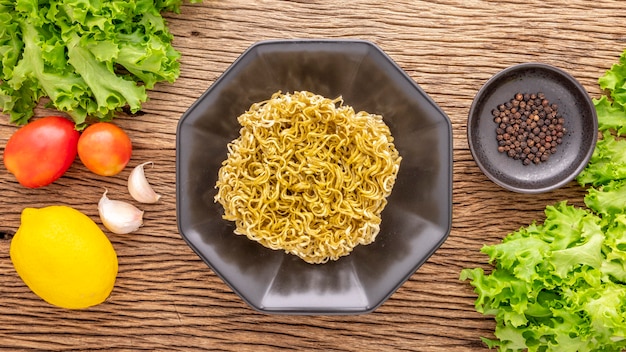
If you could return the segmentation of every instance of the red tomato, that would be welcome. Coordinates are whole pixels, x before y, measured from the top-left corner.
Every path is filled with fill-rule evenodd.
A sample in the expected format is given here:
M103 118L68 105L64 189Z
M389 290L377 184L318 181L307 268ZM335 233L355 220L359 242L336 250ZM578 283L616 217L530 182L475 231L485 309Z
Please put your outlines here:
M132 151L132 146L131 141L127 134L119 127L111 123L105 122L97 122L86 128L82 133L78 141L78 155L83 164L90 170L96 174L104 176L112 176L118 174L128 163L131 157Z
M21 185L30 188L36 188L45 186L53 182L62 176L72 164L77 154L77 143L80 134L75 128L75 123L61 116L48 116L33 121L18 129L9 139L4 151L4 164L8 171L12 173Z

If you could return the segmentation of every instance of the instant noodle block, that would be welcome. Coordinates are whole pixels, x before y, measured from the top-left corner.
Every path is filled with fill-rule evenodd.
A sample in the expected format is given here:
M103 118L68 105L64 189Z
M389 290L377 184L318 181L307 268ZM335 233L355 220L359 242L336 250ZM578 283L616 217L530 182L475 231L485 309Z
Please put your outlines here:
M452 213L452 136L449 118L424 91L375 44L357 40L283 40L259 42L251 46L208 89L180 119L177 132L177 222L183 240L253 309L268 313L299 314L359 314L373 311L394 293L444 242L450 232ZM279 125L255 113L271 99L284 99L322 99L325 106L352 108L356 128L366 132L354 134L332 118L298 127L311 129L303 143L278 142L282 133L298 137L284 115ZM346 227L321 241L328 222ZM363 147L352 150L337 136L344 136ZM276 202L277 197L293 197L292 203ZM244 162L247 157L260 158L261 162ZM280 169L282 164L291 164L290 170ZM289 212L284 204L293 204ZM253 138L265 143L252 143ZM288 100L278 103L288 106ZM326 149L313 148L314 144Z
M234 221L236 225L235 233L243 235L271 249L282 250L295 255L309 263L320 264L349 254L358 245L366 245L373 242L380 230L381 214L393 189L401 160L388 127L381 116L362 112L355 112L353 108L344 104L340 98L331 99L309 92L299 91L291 93L275 93L270 99L255 104L238 118L241 128L239 137L229 144L227 157L218 173L216 200L225 208L224 219Z

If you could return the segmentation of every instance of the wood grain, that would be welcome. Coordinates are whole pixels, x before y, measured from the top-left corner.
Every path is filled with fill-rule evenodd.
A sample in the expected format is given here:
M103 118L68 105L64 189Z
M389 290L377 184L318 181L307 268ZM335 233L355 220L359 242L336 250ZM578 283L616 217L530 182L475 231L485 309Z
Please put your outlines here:
M132 137L135 149L130 167L150 159L156 163L148 174L157 192L163 194L162 202L146 206L145 225L136 234L110 236L119 256L120 270L115 290L106 303L84 311L66 311L50 306L32 294L15 273L8 255L10 238L19 225L20 211L25 207L39 207L63 202L97 219L96 203L106 186L112 198L130 200L124 184L131 168L112 178L93 176L78 161L59 182L43 189L31 190L20 187L4 168L0 173L0 350L120 350L311 351L486 351L479 336L492 336L494 321L475 312L473 288L458 279L462 267L488 267L485 256L478 251L484 244L496 243L506 234L543 217L544 206L563 200L580 205L585 191L573 182L562 189L539 195L514 194L497 187L480 172L467 147L466 117L474 95L486 80L503 68L529 61L549 63L572 73L594 98L601 94L596 80L616 61L626 46L625 9L622 1L591 2L586 0L510 1L448 0L431 1L401 0L386 2L375 0L292 0L206 0L201 4L184 4L181 14L166 14L177 47L182 53L180 79L172 84L159 84L151 93L140 117L119 116L117 121ZM177 231L175 207L175 136L178 118L245 49L258 40L286 38L355 38L369 40L380 46L440 105L453 122L454 206L452 230L446 242L389 300L373 313L356 316L279 316L260 314L247 306L184 243ZM2 148L16 128L2 115L0 141ZM37 116L52 112L40 106Z

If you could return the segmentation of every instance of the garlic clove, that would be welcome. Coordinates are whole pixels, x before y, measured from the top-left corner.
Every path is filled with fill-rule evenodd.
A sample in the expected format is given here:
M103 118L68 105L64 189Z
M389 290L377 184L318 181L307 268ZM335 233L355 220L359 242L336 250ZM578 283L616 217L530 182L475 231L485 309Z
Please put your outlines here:
M149 161L136 166L132 171L129 176L128 183L128 188L129 192L133 198L139 202L144 203L155 203L159 200L161 196L155 193L155 192L149 183L145 175L144 166L148 164L153 164L153 162Z
M101 220L103 224L107 229L116 234L126 234L135 231L143 225L143 212L131 204L123 201L109 199L106 195L108 191L106 189L98 204L98 209Z

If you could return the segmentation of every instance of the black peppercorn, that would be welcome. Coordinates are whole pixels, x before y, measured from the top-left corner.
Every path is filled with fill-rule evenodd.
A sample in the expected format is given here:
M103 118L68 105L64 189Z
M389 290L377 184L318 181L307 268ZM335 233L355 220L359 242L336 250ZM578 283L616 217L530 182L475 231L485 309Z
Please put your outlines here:
M548 161L550 155L556 153L556 147L562 143L562 139L566 132L564 127L565 119L558 112L558 106L548 100L545 94L541 92L535 93L525 93L517 92L510 100L499 105L491 111L497 126L496 131L496 139L498 143L498 151L516 160L521 160L524 165L537 164Z

